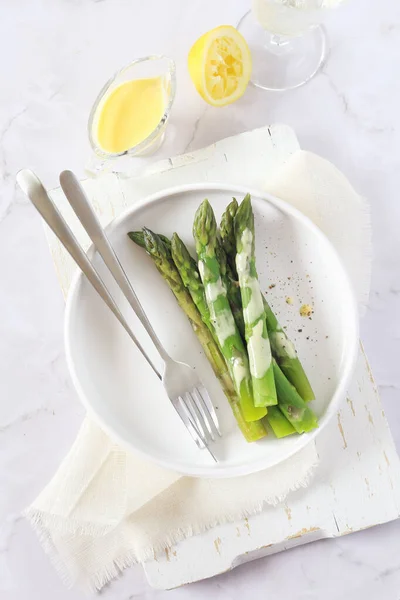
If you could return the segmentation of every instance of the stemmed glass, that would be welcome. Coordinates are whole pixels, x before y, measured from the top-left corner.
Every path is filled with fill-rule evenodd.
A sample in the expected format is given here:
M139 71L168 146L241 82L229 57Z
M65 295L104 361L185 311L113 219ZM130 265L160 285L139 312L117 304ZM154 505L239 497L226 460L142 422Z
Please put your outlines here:
M344 0L252 0L252 10L243 16L237 27L245 38L252 52L253 62L252 83L258 87L268 90L282 91L299 87L308 81L316 74L326 58L327 42L325 30L322 24L332 8L336 7Z

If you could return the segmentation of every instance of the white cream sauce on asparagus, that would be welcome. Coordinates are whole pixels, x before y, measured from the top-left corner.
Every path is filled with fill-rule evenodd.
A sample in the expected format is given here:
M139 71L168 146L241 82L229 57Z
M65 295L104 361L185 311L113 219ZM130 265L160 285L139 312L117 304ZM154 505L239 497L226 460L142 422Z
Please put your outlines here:
M203 284L207 301L210 311L211 321L214 327L217 338L222 346L229 337L235 334L236 328L234 319L231 311L225 310L220 312L216 315L214 307L214 303L219 295L226 295L226 290L220 277L216 282ZM202 281L204 282L205 266L203 261L199 261L199 269Z
M241 286L250 290L248 305L243 309L244 319L246 324L250 325L254 323L258 320L258 323L253 327L252 334L247 342L249 357L251 374L256 378L260 378L264 376L271 364L271 352L269 339L263 338L263 320L264 308L259 284L258 280L250 275L250 259L252 252L253 234L247 227L243 232L241 238L242 250L236 257L236 265Z
M252 323L256 321L260 318L264 311L263 303L258 280L250 275L250 269L249 262L252 252L253 233L247 227L243 232L241 239L242 247L242 251L236 255L236 265L240 281L240 285L250 289L251 294L249 304L243 309L245 322Z
M213 302L221 295L226 293L226 291L221 279L220 277L216 282L207 284L206 288L207 290L207 299L208 299Z
M258 280L249 276L243 277L241 280L241 276L239 273L239 279L244 282L240 284L242 285L250 290L250 300L247 306L243 309L243 313L245 322L250 324L255 322L264 314L264 310L262 298L260 291L259 284Z
M262 336L263 328L263 320L260 320L253 329L253 332L247 344L251 374L256 378L262 378L270 367L272 358L270 344L268 338L267 339Z
M234 358L232 364L233 377L234 377L236 384L239 388L241 383L247 376L247 370L241 358Z
M277 354L280 356L285 356L291 359L295 359L297 356L296 350L294 344L289 340L284 332L281 331L271 332L270 335L271 341L274 345L276 349Z

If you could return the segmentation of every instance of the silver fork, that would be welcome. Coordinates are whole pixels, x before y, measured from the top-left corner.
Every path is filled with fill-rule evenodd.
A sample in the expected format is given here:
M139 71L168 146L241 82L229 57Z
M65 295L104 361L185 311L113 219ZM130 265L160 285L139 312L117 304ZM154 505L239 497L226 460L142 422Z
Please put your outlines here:
M207 390L192 367L171 358L161 343L138 299L118 259L79 182L72 172L64 171L60 176L61 186L69 202L115 280L132 308L144 327L164 362L164 370L162 377L143 348L120 311L101 278L49 196L40 181L32 171L26 169L19 172L17 176L17 182L91 283L97 292L119 321L163 384L169 398L174 407L199 449L207 449L216 463L216 458L209 448L209 441L215 441L216 435L221 435L218 419Z

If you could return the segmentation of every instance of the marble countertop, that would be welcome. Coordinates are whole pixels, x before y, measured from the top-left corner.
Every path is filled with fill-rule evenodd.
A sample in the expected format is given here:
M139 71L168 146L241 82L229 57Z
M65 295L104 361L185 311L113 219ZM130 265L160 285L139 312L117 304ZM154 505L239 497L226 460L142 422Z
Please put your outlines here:
M32 530L19 514L51 477L73 440L84 415L67 372L63 346L63 302L39 219L15 186L15 174L21 167L32 166L49 188L56 185L58 172L69 167L81 175L89 154L86 127L88 113L99 88L113 71L136 56L163 52L177 61L178 91L167 139L157 157L165 157L201 147L229 135L273 122L286 122L296 130L302 146L332 160L371 202L374 246L371 302L362 324L362 336L396 443L400 451L400 411L398 400L400 385L400 239L397 231L400 220L399 188L400 102L400 5L392 1L352 0L333 14L327 25L330 41L330 56L322 72L306 86L280 95L250 88L243 99L222 111L206 106L190 84L186 68L186 54L195 37L221 23L235 24L248 7L249 1L182 0L23 0L3 3L0 24L0 46L3 84L0 96L0 305L1 311L0 376L0 600L82 600L87 596L79 590L67 590L44 554ZM150 589L140 567L132 568L101 593L104 600L150 599L164 597L186 600L208 597L225 600L245 597L290 599L400 600L399 521L339 539L318 542L248 564L216 578L166 593Z

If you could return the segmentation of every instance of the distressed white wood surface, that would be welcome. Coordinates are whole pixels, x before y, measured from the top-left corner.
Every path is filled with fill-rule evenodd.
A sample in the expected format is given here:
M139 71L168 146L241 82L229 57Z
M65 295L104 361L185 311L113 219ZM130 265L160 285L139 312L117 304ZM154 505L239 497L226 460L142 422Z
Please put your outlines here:
M215 575L245 562L295 546L323 538L343 535L395 519L400 515L400 464L365 355L361 348L357 368L347 399L337 417L318 439L317 446L321 463L311 487L290 495L286 503L275 507L268 506L263 513L238 523L218 526L204 534L186 540L156 559L143 565L148 579L153 587L167 589ZM199 151L156 163L142 175L129 177L108 175L96 180L85 180L84 185L104 225L136 200L161 189L183 183L197 181L213 181L246 184L255 188L265 188L269 174L273 175L299 146L296 136L288 126L279 125L259 129L226 139ZM53 235L47 231L50 248L64 294L66 294L74 265ZM59 189L52 191L52 196L70 223L76 223L75 231L82 244L88 246L89 242Z
M140 176L125 177L120 175L108 174L96 179L87 179L82 183L103 225L108 223L130 205L142 198L160 190L180 184L205 181L216 182L223 182L264 189L269 175L273 176L282 166L290 155L300 148L295 132L285 124L261 128L222 140L206 148L180 156L160 161L152 165ZM51 231L46 228L50 249L63 293L67 294L72 274L76 269L75 264ZM79 241L85 247L89 247L90 241L60 189L51 191L51 196L70 225Z
M221 525L199 536L185 540L155 560L143 565L150 584L154 587L167 589L222 573L243 563L290 548L324 538L344 535L395 519L400 515L400 478L399 461L366 358L361 348L354 378L348 392L347 399L337 417L317 440L317 449L321 462L313 482L308 488L291 494L285 503L274 507L267 505L262 513L238 523Z

